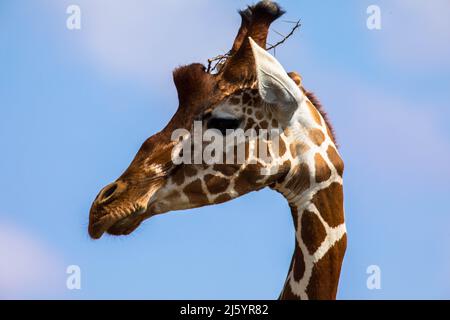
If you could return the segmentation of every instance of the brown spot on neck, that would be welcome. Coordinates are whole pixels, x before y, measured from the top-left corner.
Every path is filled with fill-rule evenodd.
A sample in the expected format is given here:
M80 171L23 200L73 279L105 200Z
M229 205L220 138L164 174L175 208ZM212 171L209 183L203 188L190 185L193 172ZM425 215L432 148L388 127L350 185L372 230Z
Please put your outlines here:
M305 269L304 255L303 254L300 248L297 243L296 243L291 268L293 268L293 276L295 281L300 281L304 275Z
M311 255L315 253L327 236L325 228L319 218L312 212L306 211L302 214L301 223L301 237L308 250Z
M336 150L333 146L329 146L327 152L328 157L331 162L335 168L338 174L342 177L343 175L344 167L344 163L342 159L339 155Z
M185 179L185 175L183 171L178 168L177 168L171 176L171 177L173 181L176 185L182 185L184 183Z
M241 165L231 164L214 164L213 169L214 170L219 172L226 176L231 176L233 175L239 170L240 166Z
M192 177L196 175L197 174L197 170L194 165L185 165L184 167L184 171L187 177Z
M209 174L204 177L204 179L205 183L208 190L211 194L216 194L224 192L228 187L230 181L227 179L217 176Z
M202 188L202 184L200 179L197 179L186 186L183 190L183 191L188 198L190 203L194 206L203 205L207 204L209 202L207 197L204 193Z
M338 144L337 143L334 130L332 126L328 116L320 102L314 94L314 93L308 91L303 87L301 87L301 88L309 100L313 105L318 112L320 113L326 124L329 135L336 146Z
M328 166L323 157L318 153L317 153L314 158L315 164L315 174L316 182L318 183L323 182L327 180L331 177L331 170Z
M242 195L249 192L254 191L261 189L265 185L258 185L258 181L264 178L261 174L262 166L258 164L248 164L243 171L241 171L239 175L235 181L235 191L240 195Z
M310 170L307 164L305 163L301 163L295 170L294 168L295 171L293 175L287 183L286 182L285 188L289 189L292 194L300 194L307 190L310 186Z
M314 300L321 299L332 300L336 299L337 292L342 262L346 250L347 242L347 238L345 234L342 238L330 248L326 254L314 265L311 277L307 289L307 294L309 298Z
M318 111L317 110L312 103L308 100L307 103L308 108L313 118L317 125L322 126L322 118Z
M214 203L216 203L217 204L226 202L232 199L232 197L228 194L222 194L218 196L214 199Z
M312 202L316 207L320 213L322 217L327 223L331 228L336 227L344 223L343 196L343 189L341 184L334 182L328 187L324 189L318 191L313 197Z
M309 130L309 136L313 143L319 146L325 141L325 136L321 130L315 128Z
M295 158L305 153L309 150L309 146L303 143L303 142L295 141L297 142L292 142L290 145L291 156Z

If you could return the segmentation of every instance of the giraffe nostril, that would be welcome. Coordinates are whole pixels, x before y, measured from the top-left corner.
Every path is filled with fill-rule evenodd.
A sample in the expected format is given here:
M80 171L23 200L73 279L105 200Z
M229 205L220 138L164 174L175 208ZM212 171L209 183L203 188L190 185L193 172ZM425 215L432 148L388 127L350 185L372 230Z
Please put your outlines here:
M102 192L100 192L100 194L98 198L99 201L104 201L108 199L114 194L117 189L118 186L117 183L113 183L104 188Z

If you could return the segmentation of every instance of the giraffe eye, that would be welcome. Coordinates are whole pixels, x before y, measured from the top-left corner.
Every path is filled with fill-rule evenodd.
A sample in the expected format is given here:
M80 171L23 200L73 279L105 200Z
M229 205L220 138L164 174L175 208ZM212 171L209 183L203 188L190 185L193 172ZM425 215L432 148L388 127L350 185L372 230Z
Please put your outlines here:
M218 130L223 134L221 135L226 135L226 131L227 129L231 129L233 130L238 128L240 124L241 121L239 119L227 118L212 118L208 120L207 125L207 129L214 129Z

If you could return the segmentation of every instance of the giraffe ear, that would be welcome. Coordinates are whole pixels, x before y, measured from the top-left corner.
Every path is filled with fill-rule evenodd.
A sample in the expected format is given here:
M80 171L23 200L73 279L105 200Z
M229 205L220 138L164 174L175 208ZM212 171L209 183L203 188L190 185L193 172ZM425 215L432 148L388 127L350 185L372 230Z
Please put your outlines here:
M299 105L303 101L304 96L297 85L288 75L280 63L270 54L250 38L250 42L255 60L256 73L257 75L259 92L263 100L268 103L279 105L283 113L292 113Z

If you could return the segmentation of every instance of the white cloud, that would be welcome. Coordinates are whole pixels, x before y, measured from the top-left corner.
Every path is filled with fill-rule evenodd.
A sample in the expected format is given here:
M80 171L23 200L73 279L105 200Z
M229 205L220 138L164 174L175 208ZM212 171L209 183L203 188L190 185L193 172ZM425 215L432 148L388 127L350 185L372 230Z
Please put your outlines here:
M390 0L381 2L380 6L382 10L382 30L374 43L379 53L393 65L414 70L417 69L421 70L431 68L450 67L450 41L450 20L448 17L450 10L450 1L446 0L435 0L431 1L415 0ZM376 35L378 31L371 31Z
M235 9L244 7L246 2L196 0L188 1L170 0L164 1L122 0L79 0L78 4L82 12L82 29L79 37L81 53L95 66L109 75L127 76L148 81L156 85L169 85L171 80L171 71L178 65L196 62L206 62L207 58L229 50L240 21ZM374 50L394 67L406 69L425 69L443 67L450 67L450 20L447 16L450 11L450 1L446 0L425 1L421 0L381 0L379 4L382 11L382 31L368 31L373 37ZM61 3L51 2L56 12L52 16L60 16Z
M65 268L55 253L39 240L20 229L16 226L4 221L0 221L0 299L44 298L56 295L65 288Z
M233 39L240 23L240 19L236 11L236 3L216 2L204 0L182 1L170 0L166 1L118 0L82 0L77 2L82 12L82 28L80 40L86 57L105 72L139 78L158 84L162 83L161 74L166 80L171 78L171 71L179 65L197 62L205 63L208 58L227 51L231 47ZM230 13L225 16L224 12Z

